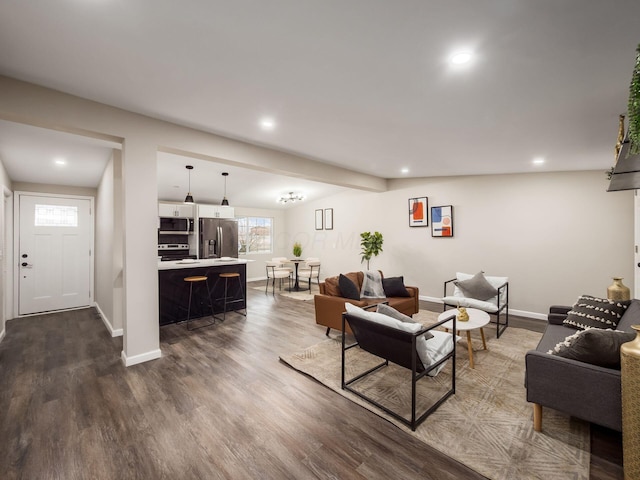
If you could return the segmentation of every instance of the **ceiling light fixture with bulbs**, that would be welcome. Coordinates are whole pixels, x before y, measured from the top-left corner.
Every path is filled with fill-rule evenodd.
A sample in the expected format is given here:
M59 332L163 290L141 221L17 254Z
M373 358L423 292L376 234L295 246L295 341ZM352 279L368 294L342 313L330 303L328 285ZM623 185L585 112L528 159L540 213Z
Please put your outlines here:
M226 206L230 205L229 204L226 194L227 176L230 174L227 172L223 172L222 175L224 178L224 191L223 200L221 201L221 205Z
M304 196L300 194L297 194L293 192L289 192L288 195L283 195L279 197L277 201L280 203L289 203L289 202L293 203L297 201L301 201L304 200Z
M185 198L184 203L187 204L193 204L195 203L192 195L190 191L190 179L191 171L194 167L190 165L188 165L185 167L188 171L188 175L189 181L188 185L189 185L187 196Z

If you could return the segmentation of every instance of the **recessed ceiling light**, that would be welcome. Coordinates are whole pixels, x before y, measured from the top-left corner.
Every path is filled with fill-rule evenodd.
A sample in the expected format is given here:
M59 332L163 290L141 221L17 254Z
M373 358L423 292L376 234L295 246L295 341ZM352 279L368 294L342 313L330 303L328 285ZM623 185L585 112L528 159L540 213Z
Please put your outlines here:
M275 121L274 119L269 117L265 117L260 121L260 125L263 130L273 130L275 127Z
M67 164L67 161L64 159L60 158L56 158L55 160L54 158L54 163L59 166L63 166Z
M464 65L470 63L473 58L473 53L470 51L464 50L466 51L459 51L452 54L449 59L450 63L454 65Z
M401 169L401 173L405 174L409 173L409 169L405 167Z
M541 165L545 163L545 159L541 157L537 157L531 162L535 165Z

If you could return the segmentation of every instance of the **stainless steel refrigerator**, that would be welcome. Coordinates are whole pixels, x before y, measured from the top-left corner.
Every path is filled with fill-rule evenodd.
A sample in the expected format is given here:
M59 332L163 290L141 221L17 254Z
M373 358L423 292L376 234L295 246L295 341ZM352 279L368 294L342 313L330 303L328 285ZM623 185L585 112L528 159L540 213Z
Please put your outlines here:
M238 224L236 219L201 218L199 221L199 258L206 259L204 258L238 257Z

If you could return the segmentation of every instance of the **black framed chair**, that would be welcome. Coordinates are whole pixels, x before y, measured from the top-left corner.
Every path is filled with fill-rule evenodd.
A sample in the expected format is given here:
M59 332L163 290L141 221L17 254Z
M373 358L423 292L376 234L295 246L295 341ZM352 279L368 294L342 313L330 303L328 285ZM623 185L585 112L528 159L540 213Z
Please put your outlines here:
M456 287L454 282L470 278L474 275L457 273L457 277L444 282L443 311L452 308L462 307L479 309L495 317L496 330L496 336L498 339L508 326L509 320L509 286L508 277L486 276L487 281L497 289L498 293L495 297L484 301L465 296L460 288Z
M303 267L299 269L298 274L300 279L304 279L308 280L308 286L311 293L311 283L314 278L317 282L319 288L319 278L321 262L318 258L310 258L312 257L306 259Z
M342 356L341 385L343 389L353 393L368 402L410 427L413 431L448 398L455 393L455 337L456 326L455 313L450 317L415 333L405 331L346 313L342 314ZM355 382L389 365L390 361L411 371L411 415L409 419L381 404L353 387ZM416 410L416 400L417 382L449 359L452 361L451 387L418 417ZM418 356L416 348L417 338L453 318L453 328L451 332L453 349L426 369ZM356 347L383 359L383 362L350 379L346 379L346 351ZM346 345L345 323L348 323L355 338L355 343Z

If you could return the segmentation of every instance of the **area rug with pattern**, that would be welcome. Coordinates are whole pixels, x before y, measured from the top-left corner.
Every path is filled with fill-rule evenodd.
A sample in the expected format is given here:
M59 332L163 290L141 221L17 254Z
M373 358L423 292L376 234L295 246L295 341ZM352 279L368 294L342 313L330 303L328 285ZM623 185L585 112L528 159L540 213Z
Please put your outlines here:
M403 424L357 396L341 389L341 338L337 335L300 352L280 356L281 360L293 368L315 379L329 388L385 419L427 444L489 478L497 480L562 478L576 480L589 478L590 448L589 424L550 409L545 409L542 432L533 431L532 406L527 401L524 385L525 353L537 345L542 334L523 329L508 327L498 340L493 336L487 339L487 350L474 351L475 369L469 367L467 348L464 339L459 341L456 352L456 393L446 401L413 432ZM392 363L353 385L383 405L408 417L410 410L410 371ZM450 385L451 367L451 362L434 378L423 378L418 383L418 413L422 411ZM378 363L379 359L357 348L347 350L347 377L351 378ZM423 324L434 323L438 314L421 310L416 318ZM482 347L476 331L471 336L475 348Z
M318 288L314 285L310 293L309 290L305 290L289 292L284 288L280 289L276 285L275 291L275 295L279 295L284 296L288 298L305 301L313 301L314 295L318 293ZM265 292L265 286L257 286L255 287L250 287L254 290ZM273 292L271 285L268 289L267 294L271 295Z

